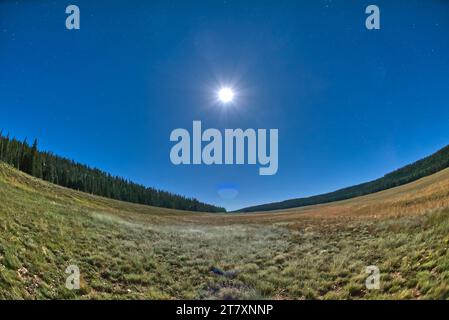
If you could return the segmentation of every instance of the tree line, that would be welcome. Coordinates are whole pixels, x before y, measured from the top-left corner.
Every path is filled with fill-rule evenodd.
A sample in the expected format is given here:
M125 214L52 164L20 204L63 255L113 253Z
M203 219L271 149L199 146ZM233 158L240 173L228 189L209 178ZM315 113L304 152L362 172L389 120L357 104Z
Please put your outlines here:
M0 130L0 160L30 175L61 186L88 193L113 199L135 203L160 207L192 211L213 212L225 212L224 208L211 205L201 202L194 198L189 198L168 192L144 186L122 178L107 173L98 169L90 167L56 155L52 153L38 150L38 140L36 140L30 145L26 139L23 141L4 135Z
M245 208L237 210L241 212L250 212L275 210L292 208L338 201L365 195L377 192L402 185L412 182L421 178L435 173L449 167L449 146L447 146L431 155L406 166L389 173L378 179L368 182L352 186L332 192L305 198L299 198L278 202L259 205Z

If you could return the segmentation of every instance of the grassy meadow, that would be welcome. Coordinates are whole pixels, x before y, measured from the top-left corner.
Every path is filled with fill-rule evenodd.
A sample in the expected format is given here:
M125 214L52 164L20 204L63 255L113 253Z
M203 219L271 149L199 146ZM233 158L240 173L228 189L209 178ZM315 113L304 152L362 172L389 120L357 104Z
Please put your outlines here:
M120 202L73 191L38 180L0 163L0 299L306 299L449 299L449 169L404 186L349 200L276 212L241 214L216 214L185 212ZM78 291L65 289L66 267L77 264L81 272L81 287ZM380 290L367 290L365 286L365 267L377 265L381 273Z

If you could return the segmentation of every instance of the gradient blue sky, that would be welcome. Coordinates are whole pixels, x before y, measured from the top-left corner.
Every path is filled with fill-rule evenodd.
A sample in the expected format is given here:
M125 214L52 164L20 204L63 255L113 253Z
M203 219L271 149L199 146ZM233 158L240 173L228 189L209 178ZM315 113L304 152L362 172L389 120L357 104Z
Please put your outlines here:
M449 1L433 1L230 1L15 1L1 0L0 8L0 128L20 138L38 138L42 148L141 183L197 198L229 209L321 193L373 179L433 152L449 143ZM279 170L276 176L258 176L258 166L173 166L170 161L170 132L177 127L190 128L193 120L202 120L203 127L226 128L279 128ZM233 84L240 93L234 106L225 110L213 102L219 82ZM76 3L81 9L81 31L65 30L65 6ZM368 31L365 27L365 7L376 3L381 9L381 31ZM239 189L236 197L222 197L218 191L223 185Z

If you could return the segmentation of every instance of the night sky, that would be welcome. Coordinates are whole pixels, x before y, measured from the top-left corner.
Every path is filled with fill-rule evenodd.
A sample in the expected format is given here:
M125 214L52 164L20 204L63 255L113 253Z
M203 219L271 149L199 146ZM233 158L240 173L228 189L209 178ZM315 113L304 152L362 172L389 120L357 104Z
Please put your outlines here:
M230 209L326 192L379 177L390 171L430 154L449 143L449 1L436 1L256 1L252 0L222 1L62 1L0 0L0 128L19 138L38 139L41 148L140 183L189 196ZM279 129L279 170L275 176L259 176L257 165L207 166L174 166L170 161L170 132L177 128L191 129L193 120L201 120L204 128L272 128ZM81 11L81 30L65 29L65 8L70 4L77 4ZM371 4L379 5L381 12L381 30L365 29L365 8ZM225 107L215 102L216 90L222 85L232 85L237 93L234 104Z

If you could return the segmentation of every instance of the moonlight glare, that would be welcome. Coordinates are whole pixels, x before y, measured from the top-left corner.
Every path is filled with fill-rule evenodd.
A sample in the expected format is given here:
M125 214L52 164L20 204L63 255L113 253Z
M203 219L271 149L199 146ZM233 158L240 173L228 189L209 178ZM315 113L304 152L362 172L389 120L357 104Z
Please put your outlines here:
M222 87L218 92L218 97L219 101L225 104L232 102L234 100L234 96L235 96L234 92L231 88L227 87Z

